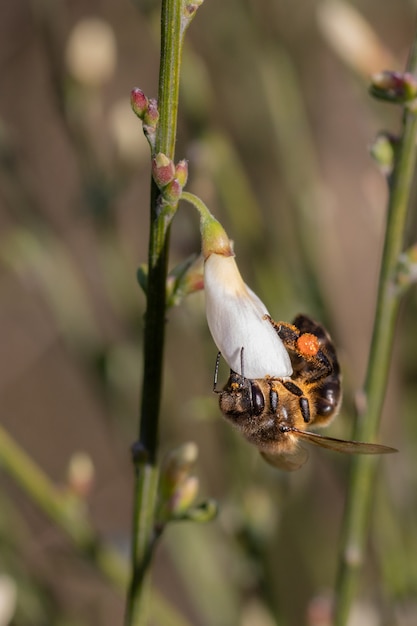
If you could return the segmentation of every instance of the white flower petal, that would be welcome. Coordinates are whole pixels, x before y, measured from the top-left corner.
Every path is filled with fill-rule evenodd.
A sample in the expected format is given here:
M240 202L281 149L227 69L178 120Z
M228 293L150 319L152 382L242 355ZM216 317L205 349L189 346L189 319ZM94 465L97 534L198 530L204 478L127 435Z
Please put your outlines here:
M214 340L223 357L233 371L251 379L262 378L266 376L279 377L289 377L292 373L292 367L288 353L278 335L268 320L263 318L268 312L265 306L242 280L234 258L212 253L205 262L204 280L205 284L207 322Z

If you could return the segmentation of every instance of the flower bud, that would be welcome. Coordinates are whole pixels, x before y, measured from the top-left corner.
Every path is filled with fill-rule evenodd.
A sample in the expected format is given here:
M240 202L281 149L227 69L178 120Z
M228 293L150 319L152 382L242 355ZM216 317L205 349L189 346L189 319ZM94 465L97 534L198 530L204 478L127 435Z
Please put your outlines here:
M148 99L143 92L143 91L138 88L134 88L131 92L131 105L132 109L137 116L141 119L143 119L145 114L148 109Z
M68 485L73 493L81 497L86 497L90 493L94 481L95 469L92 461L89 455L83 452L79 452L74 454L71 458L68 469Z
M182 301L185 296L200 290L204 289L203 266L203 260L201 256L197 257L193 255L176 266L170 273L167 280L167 293L166 304L167 308L178 305Z
M170 517L176 517L180 516L186 512L192 504L198 494L199 486L199 481L197 477L193 476L189 476L182 481L173 494L167 504L167 508L170 514Z
M170 452L163 465L160 478L159 489L159 499L158 512L157 516L160 523L164 524L172 518L178 518L183 516L194 500L198 492L199 484L198 479L190 474L192 467L197 459L198 449L195 443L189 442Z
M184 295L186 295L200 291L204 289L204 281L203 272L196 270L196 271L188 273L185 278L183 282L183 286L182 291Z
M175 166L172 160L162 153L158 153L152 160L152 172L153 178L158 188L162 188L167 186L173 179L175 175Z
M145 129L148 132L155 130L159 119L159 113L156 99L150 98L148 101L148 105L147 109L144 114L143 120Z
M161 473L161 479L160 488L164 496L169 496L181 482L188 477L192 467L196 461L198 456L198 446L193 442L188 442L170 452L165 459Z
M180 199L182 191L182 187L177 178L175 178L163 189L163 197L166 202L170 205L176 205Z
M413 100L417 97L417 79L410 73L401 73L393 71L383 71L371 77L371 92L375 97L393 102L404 103Z
M183 159L176 165L175 172L175 177L178 181L182 188L186 185L188 177L188 162L184 159Z

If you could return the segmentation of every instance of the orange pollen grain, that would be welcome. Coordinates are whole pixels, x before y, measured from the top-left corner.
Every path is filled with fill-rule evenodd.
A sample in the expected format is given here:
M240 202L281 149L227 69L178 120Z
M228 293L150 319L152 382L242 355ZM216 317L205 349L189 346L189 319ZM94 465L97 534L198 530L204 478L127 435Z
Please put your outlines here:
M314 335L310 333L304 333L298 338L297 343L297 347L300 353L301 354L307 356L315 356L319 350L319 342L318 338Z

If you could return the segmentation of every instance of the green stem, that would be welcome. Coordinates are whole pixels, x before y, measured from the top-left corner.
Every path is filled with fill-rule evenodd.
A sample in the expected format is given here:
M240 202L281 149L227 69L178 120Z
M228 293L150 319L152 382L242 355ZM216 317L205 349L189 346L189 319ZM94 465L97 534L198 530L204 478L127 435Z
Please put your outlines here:
M194 206L198 211L202 219L211 220L215 219L203 201L197 196L189 192L183 191L180 199L188 202Z
M403 249L408 205L416 158L415 147L417 135L417 115L411 108L405 110L403 121L403 131L396 158L390 189L386 231L381 268L373 333L364 388L365 408L358 416L355 431L355 439L369 441L374 441L377 435L387 382L395 328L401 294L396 285L396 274L400 255ZM355 596L368 532L377 461L375 457L357 455L352 459L352 463L342 535L342 545L337 584L334 622L335 626L346 626L351 605ZM417 75L417 34L406 71Z
M126 561L116 549L100 540L87 517L84 503L55 486L50 479L21 447L14 440L0 425L0 467L7 472L47 517L51 520L64 532L81 555L90 563L121 593L125 593L128 580L128 570ZM169 626L191 626L188 622L156 591L154 591L153 614L157 622Z
M158 430L162 384L162 375L166 305L166 284L168 264L170 224L176 212L177 206L161 208L159 204L159 191L152 180L151 189L151 209L148 266L147 308L145 316L144 347L144 370L143 374L138 453L134 454L135 476L132 543L132 574L127 599L125 626L144 624L146 620L146 580L156 540L155 531L155 511L159 473L157 464ZM187 0L163 0L161 18L161 52L158 101L159 119L155 144L155 154L162 153L174 161L182 45L185 32L193 16L199 2L192 3Z
M117 587L121 590L125 588L127 581L127 569L124 561L117 551L100 541L86 516L82 501L73 496L55 487L47 476L31 458L28 454L24 452L7 432L0 426L0 461L1 465L49 518L57 524L68 536L80 552L85 556Z

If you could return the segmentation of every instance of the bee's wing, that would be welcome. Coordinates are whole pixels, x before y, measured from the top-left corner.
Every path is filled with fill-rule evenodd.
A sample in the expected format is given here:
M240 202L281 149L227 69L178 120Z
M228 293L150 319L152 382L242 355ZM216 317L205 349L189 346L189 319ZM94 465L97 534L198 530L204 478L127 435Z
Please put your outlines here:
M303 448L299 447L291 452L281 452L276 454L272 453L261 452L261 456L270 464L280 469L288 471L294 471L299 469L308 459L308 451Z
M325 436L307 431L302 431L292 427L292 431L299 438L312 444L339 452L351 454L381 454L397 452L394 448L383 445L356 441L344 440Z

